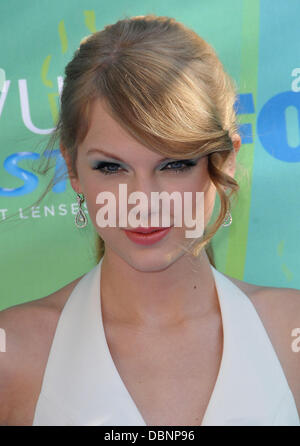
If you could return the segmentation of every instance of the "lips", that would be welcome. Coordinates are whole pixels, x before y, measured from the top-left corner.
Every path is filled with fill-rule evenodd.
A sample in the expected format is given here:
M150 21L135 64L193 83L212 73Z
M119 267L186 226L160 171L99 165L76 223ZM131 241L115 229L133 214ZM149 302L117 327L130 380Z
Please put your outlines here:
M131 232L147 234L150 233L157 231L164 230L168 228L166 227L153 227L145 228L141 227L143 228L127 229L125 230Z
M166 236L171 229L171 227L166 227L164 228L135 228L135 230L124 230L125 233L129 239L133 242L137 244L148 246L158 242Z

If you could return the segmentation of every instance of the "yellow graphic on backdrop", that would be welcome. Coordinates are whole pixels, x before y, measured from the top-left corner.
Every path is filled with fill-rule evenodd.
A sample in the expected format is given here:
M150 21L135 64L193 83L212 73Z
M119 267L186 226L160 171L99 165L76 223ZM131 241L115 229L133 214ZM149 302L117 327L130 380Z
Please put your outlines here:
M294 276L293 272L289 269L285 263L282 263L281 265L281 269L285 276L288 281L290 281L292 280ZM284 246L284 240L282 240L278 243L277 248L277 253L279 257L281 257L283 256Z
M58 120L59 114L57 103L57 99L59 96L59 92L48 93L48 100L52 117L54 124L56 124ZM41 70L41 75L42 81L45 86L49 88L53 88L53 82L48 78L48 74L52 55L48 55L43 62ZM58 24L58 33L61 45L61 49L62 55L66 53L68 49L68 40L64 20L61 20ZM91 33L96 32L95 17L95 10L83 10L84 18L84 23Z
M58 25L58 31L61 43L62 52L63 54L67 51L68 47L68 41L65 27L64 22L64 20L61 20Z

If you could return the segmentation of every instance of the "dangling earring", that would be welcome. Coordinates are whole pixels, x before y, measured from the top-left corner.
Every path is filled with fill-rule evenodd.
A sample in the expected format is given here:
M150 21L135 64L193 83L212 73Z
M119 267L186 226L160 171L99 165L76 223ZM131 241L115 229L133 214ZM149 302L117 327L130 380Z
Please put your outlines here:
M77 228L83 228L87 225L88 221L86 216L84 212L81 207L81 205L84 201L84 196L82 193L82 198L78 192L76 197L79 208L77 213L75 217L75 224Z
M232 217L230 212L228 209L227 212L223 221L222 226L226 227L231 225L232 221Z

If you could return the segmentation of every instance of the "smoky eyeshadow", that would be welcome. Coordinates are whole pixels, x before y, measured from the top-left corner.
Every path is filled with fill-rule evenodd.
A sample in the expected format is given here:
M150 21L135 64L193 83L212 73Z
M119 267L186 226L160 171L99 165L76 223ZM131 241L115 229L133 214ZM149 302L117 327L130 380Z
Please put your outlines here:
M196 158L194 159L172 159L165 162L163 164L161 167L162 168L167 167L165 166L171 163L182 162L186 164L188 166L195 166L200 158Z
M195 166L202 157L202 156L196 158L190 159L169 159L165 161L160 165L158 166L161 170L162 169L168 165L168 164L178 162L182 162L186 163L187 166ZM91 164L91 168L94 169L98 169L111 164L117 165L123 168L127 166L123 164L116 160L102 160L100 161L96 160L98 161L93 161Z
M93 161L91 164L91 168L94 169L100 169L98 168L113 164L118 166L125 167L127 167L123 165L123 164L118 161L114 160L115 161L105 160L102 161Z

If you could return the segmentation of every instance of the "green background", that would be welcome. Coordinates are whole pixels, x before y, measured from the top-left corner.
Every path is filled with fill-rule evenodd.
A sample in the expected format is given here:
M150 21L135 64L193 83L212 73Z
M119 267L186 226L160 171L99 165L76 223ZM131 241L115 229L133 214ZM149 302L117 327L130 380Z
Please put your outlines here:
M57 118L59 101L57 77L63 75L65 65L69 62L83 37L126 16L140 15L149 13L171 16L193 29L214 47L228 72L235 79L239 94L252 94L255 112L240 115L240 123L251 124L253 142L243 144L238 156L238 162L248 170L248 176L237 177L241 184L240 198L232 212L233 222L230 227L220 228L213 241L217 269L234 277L256 284L300 289L299 261L300 237L300 208L299 204L300 176L300 162L278 159L265 149L257 132L257 120L266 102L279 93L291 91L292 70L299 65L300 46L299 31L300 2L296 0L197 0L177 1L145 0L141 3L133 1L71 0L34 1L13 0L0 3L1 44L0 51L0 65L10 83L5 102L0 109L0 209L8 209L8 215L32 203L39 197L53 172L40 180L35 190L27 194L10 196L1 193L2 188L20 188L25 181L10 174L3 166L7 157L18 152L39 152L48 140L47 135L39 135L30 131L23 122L20 103L19 80L25 79L27 83L31 120L40 129L52 129ZM19 217L9 224L0 224L1 258L0 309L48 295L91 269L95 264L95 247L96 233L91 223L82 231L75 227L71 205L76 203L75 194L67 181L64 190L59 192L51 191L40 206L55 206L56 216L51 215L24 219ZM286 114L284 118L286 136L295 153L300 151L299 138L299 109ZM56 211L61 203L66 206L67 214L62 216ZM17 165L30 172L28 161L23 160Z

